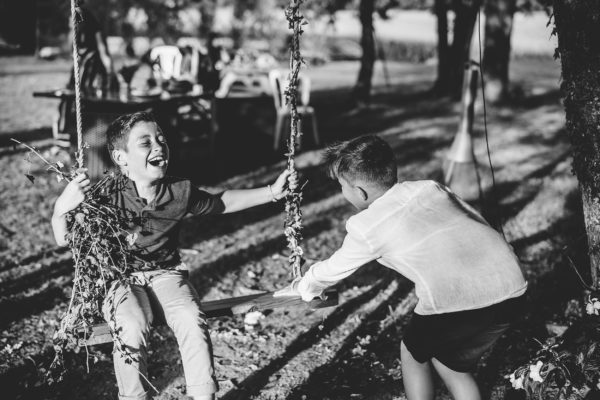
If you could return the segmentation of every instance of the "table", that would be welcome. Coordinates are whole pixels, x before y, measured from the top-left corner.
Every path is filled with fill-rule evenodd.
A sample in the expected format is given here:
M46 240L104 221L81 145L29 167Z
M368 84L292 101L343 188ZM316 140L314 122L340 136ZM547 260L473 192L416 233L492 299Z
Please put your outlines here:
M236 96L236 92L246 93L250 96L272 96L273 90L269 78L270 69L242 68L225 68L224 75L220 84L220 88L216 94L219 97L225 97ZM242 87L237 87L238 82Z
M113 167L106 145L106 130L111 122L120 115L141 111L152 111L161 127L167 136L172 154L176 154L181 141L179 135L170 133L176 130L179 116L178 107L203 99L208 100L211 105L210 109L211 117L213 116L213 97L197 89L186 93L170 93L166 91L152 94L135 96L130 93L107 92L85 93L81 94L83 139L88 147L85 152L85 161L89 176L93 179L101 178L104 173ZM61 89L46 91L37 91L33 93L33 97L75 100L75 92L71 89ZM72 145L76 145L77 139L75 117L70 115L67 122L67 130L70 134ZM214 133L213 124L211 124L211 132L208 132L212 142Z

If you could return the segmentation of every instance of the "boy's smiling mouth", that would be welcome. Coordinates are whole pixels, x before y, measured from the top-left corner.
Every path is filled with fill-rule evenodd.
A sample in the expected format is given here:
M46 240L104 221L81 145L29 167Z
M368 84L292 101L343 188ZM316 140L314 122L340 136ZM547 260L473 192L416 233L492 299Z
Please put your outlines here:
M157 155L152 157L148 160L148 162L149 164L155 167L163 167L167 165L167 159L162 155Z

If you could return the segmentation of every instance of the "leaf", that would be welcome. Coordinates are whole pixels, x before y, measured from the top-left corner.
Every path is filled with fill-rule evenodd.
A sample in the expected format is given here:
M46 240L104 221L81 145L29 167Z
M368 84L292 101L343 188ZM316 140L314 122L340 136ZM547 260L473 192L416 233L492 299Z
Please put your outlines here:
M30 174L25 174L25 175L27 178L32 184L35 183L35 177Z
M591 358L596 349L596 343L592 343L588 349L587 353L587 357L590 358Z

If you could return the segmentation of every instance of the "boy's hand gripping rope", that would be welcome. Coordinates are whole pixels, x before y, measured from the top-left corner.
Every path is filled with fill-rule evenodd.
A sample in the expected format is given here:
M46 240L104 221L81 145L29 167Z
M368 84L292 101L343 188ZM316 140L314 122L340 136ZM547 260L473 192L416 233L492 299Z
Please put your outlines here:
M285 15L288 22L288 28L292 30L293 34L290 46L290 70L287 87L284 92L286 103L290 108L291 126L290 135L287 142L287 168L290 172L289 178L288 193L286 197L284 231L291 254L288 259L294 278L301 277L301 270L303 251L299 244L302 239L301 231L302 227L302 217L300 206L302 199L302 192L297 183L294 160L297 142L301 133L298 128L300 117L297 108L298 78L301 66L304 62L300 52L300 36L303 32L302 27L308 23L300 12L300 7L304 0L291 0L289 5L285 11Z

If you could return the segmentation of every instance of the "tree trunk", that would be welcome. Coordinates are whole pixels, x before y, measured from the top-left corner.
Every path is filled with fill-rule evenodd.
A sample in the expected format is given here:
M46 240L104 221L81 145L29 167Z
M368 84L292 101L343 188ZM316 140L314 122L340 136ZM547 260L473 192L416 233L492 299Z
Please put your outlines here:
M455 17L454 24L453 39L449 54L449 94L458 99L461 97L465 64L469 59L470 44L478 11L481 5L481 0L456 0L454 5Z
M449 64L448 27L448 20L447 16L448 8L445 0L435 0L434 11L437 18L437 34L438 38L437 51L438 62L437 69L437 76L434 90L441 93L446 93L449 86L449 79L450 75Z
M573 169L578 179L582 197L585 222L588 241L591 270L594 286L598 287L598 280L600 263L600 115L600 2L596 0L554 0L554 14L562 72L562 83L561 87L566 115L566 129L572 145Z
M361 65L356 84L354 88L354 98L357 102L368 103L370 99L373 72L376 55L374 37L373 19L374 5L374 0L361 0L359 10L362 29L361 45L362 49Z
M513 19L516 7L516 0L487 0L485 7L486 22L485 27L485 43L484 54L485 90L486 98L492 102L497 102L506 98L508 93L509 77L510 44Z
M214 19L216 11L216 0L211 0L209 1L202 1L199 5L199 10L201 14L201 18L199 30L199 34L200 38L207 39L211 31L212 33L213 27Z
M233 18L231 32L231 36L233 43L233 47L237 50L242 48L243 44L243 24L244 14L248 8L247 3L240 1L233 1Z

